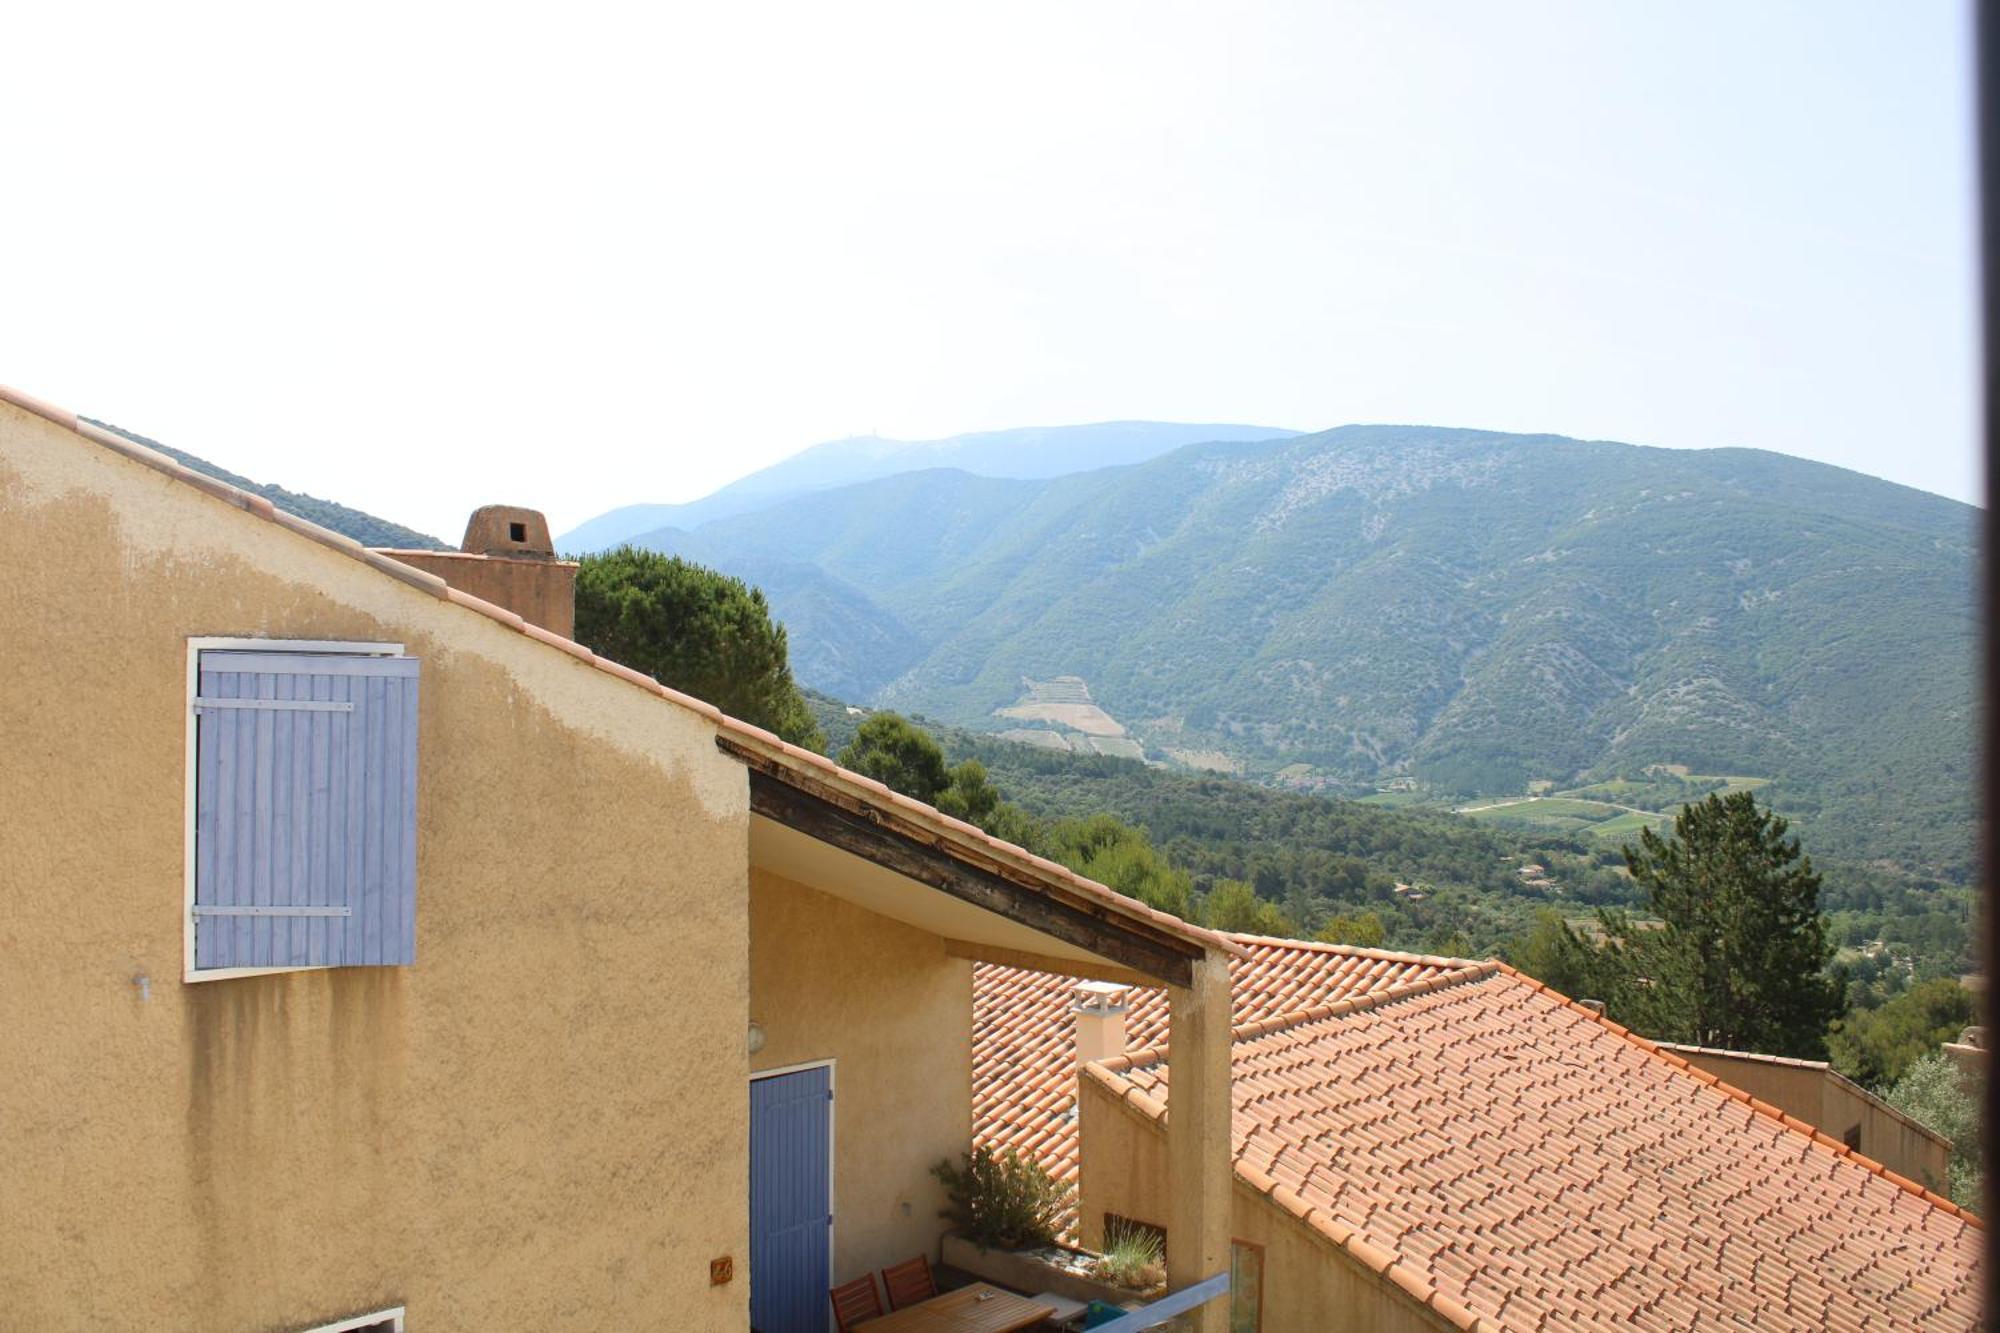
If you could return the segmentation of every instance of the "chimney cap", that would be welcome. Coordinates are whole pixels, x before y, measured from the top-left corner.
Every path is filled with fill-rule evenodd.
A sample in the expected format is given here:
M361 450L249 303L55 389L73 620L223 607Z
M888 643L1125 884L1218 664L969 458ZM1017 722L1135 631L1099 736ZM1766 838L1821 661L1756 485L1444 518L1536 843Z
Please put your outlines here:
M1126 984L1095 980L1081 980L1074 985L1073 994L1078 1009L1105 1012L1123 1010L1124 1002L1132 987Z
M540 511L518 506L488 505L477 508L469 518L461 546L463 552L505 558L550 560L555 555L546 517Z

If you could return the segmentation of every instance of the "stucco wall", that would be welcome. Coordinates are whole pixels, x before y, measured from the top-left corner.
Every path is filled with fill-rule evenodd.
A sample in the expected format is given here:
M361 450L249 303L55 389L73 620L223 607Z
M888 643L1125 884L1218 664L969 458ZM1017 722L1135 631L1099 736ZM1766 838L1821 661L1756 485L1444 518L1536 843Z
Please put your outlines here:
M766 1045L752 1060L753 1069L766 1070L830 1059L835 1060L834 1279L839 1282L923 1252L935 1262L945 1224L938 1216L946 1197L929 1170L938 1161L964 1154L970 1143L971 964L946 956L943 939L762 870L753 870L751 884L751 1012L766 1031Z
M1364 1266L1305 1223L1239 1181L1232 1190L1232 1239L1264 1247L1261 1333L1432 1333L1455 1327ZM1168 1214L1166 1137L1162 1128L1112 1097L1094 1079L1080 1079L1081 1174L1080 1179L1081 1233L1085 1247L1100 1246L1105 1213L1163 1226Z
M1685 1046L1671 1047L1691 1063L1741 1090L1811 1124L1832 1137L1844 1140L1851 1130L1859 1129L1855 1150L1904 1176L1940 1193L1948 1193L1949 1145L1911 1122L1855 1084L1821 1063Z
M709 1286L711 1257L746 1259L747 792L742 770L715 752L710 726L675 706L0 402L0 780L0 880L7 894L0 1001L0 1250L6 1327L286 1330L394 1303L408 1305L411 1329L746 1327L747 1282ZM399 641L422 660L416 965L187 983L182 980L186 639L193 634Z

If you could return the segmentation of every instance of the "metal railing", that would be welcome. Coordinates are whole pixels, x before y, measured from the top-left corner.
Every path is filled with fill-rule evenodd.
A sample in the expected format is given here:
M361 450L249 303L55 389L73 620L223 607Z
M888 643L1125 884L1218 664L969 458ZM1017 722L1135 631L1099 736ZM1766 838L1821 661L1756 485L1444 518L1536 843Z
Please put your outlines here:
M1174 1293L1108 1323L1100 1325L1091 1333L1134 1333L1153 1328L1178 1315L1197 1308L1230 1292L1230 1274L1225 1271Z

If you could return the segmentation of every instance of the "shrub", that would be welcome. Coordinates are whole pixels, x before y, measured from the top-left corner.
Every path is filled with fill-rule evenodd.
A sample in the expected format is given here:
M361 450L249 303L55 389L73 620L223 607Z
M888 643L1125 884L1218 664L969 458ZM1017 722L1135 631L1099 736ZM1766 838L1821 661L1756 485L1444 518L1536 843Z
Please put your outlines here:
M1021 1249L1055 1242L1061 1219L1070 1206L1072 1188L1056 1180L1044 1168L1010 1150L998 1155L982 1144L965 1155L961 1165L942 1160L931 1171L946 1187L950 1205L939 1215L951 1221L959 1232L982 1248Z
M1947 1192L1954 1202L1974 1213L1982 1209L1984 1158L1979 1101L1954 1062L1939 1050L1912 1061L1904 1075L1885 1094L1885 1101L1953 1143ZM1937 1189L1938 1182L1927 1182Z

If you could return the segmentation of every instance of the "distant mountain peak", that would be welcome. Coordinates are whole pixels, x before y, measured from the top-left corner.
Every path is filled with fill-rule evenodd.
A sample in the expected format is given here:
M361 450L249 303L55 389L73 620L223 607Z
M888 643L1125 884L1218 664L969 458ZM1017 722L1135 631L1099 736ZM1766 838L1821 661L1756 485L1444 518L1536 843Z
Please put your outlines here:
M1130 420L972 432L931 440L899 440L871 434L823 442L740 479L702 499L684 504L644 504L623 506L593 518L557 538L560 549L574 553L604 549L668 527L691 531L716 520L761 509L796 496L912 471L951 467L981 477L1037 479L1142 462L1193 443L1285 440L1300 433L1281 428L1233 424L1172 423Z

